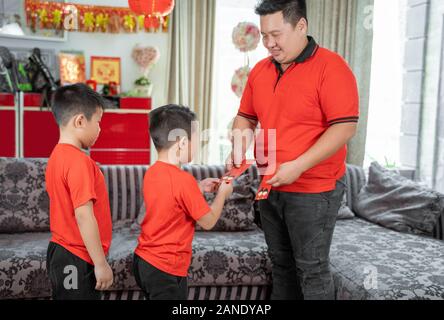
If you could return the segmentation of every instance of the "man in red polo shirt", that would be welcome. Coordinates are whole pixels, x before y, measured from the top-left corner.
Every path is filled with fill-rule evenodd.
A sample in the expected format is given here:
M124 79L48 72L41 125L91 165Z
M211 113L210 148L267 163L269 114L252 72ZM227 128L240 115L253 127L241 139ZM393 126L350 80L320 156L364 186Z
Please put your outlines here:
M256 158L259 167L273 168L272 174L264 178L272 188L268 199L260 202L261 219L272 263L273 283L272 299L334 299L334 287L329 265L329 253L337 215L345 190L346 156L347 152L346 145L355 134L359 117L359 101L356 80L348 65L339 55L318 46L313 38L307 36L308 26L305 0L262 0L255 9L261 18L261 29L264 44L271 56L259 62L251 72L233 128L234 132L253 132L260 123L264 142L256 144ZM235 145L227 163L228 168L239 165L244 158L248 141L240 147ZM276 142L266 140L271 130L275 130Z

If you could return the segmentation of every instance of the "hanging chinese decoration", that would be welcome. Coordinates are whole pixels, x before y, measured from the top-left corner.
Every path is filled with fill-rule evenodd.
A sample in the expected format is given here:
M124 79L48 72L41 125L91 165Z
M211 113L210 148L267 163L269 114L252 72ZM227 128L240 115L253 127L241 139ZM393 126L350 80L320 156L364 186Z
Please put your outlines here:
M236 70L233 76L231 86L234 93L240 98L241 98L247 82L250 71L249 63L249 59L248 52L253 51L256 49L260 41L260 31L258 27L253 23L247 22L241 22L233 29L232 38L233 43L236 48L245 54L245 59L244 66Z
M174 7L174 0L162 0L129 1L130 8L105 6L85 5L47 1L31 0L25 0L25 7L27 24L34 33L39 29L48 29L87 32L113 33L160 32L168 32L169 16ZM147 5L148 3L151 9L149 11ZM135 5L135 3L140 3L140 5Z

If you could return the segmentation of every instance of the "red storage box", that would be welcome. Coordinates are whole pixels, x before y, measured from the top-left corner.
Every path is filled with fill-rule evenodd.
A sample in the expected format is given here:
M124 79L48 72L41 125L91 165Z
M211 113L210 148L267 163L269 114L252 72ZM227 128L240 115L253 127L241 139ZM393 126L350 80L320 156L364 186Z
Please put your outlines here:
M0 106L7 107L14 107L15 103L14 102L14 96L13 94L5 93L0 93Z
M142 98L130 97L120 98L120 108L123 109L136 109L151 110L152 106L152 99L150 98Z
M42 95L37 93L25 93L24 96L24 107L41 107L42 97Z

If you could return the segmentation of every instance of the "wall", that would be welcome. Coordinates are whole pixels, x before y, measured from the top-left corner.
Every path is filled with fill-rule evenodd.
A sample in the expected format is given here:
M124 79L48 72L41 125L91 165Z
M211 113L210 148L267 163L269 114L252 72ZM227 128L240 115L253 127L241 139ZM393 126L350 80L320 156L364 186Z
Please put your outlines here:
M57 52L63 50L79 50L85 52L86 62L86 74L88 79L90 76L90 56L100 56L121 57L122 83L122 90L125 91L132 89L133 83L140 75L139 71L137 66L131 57L131 53L134 46L139 43L145 46L157 46L160 50L162 56L159 62L151 72L150 77L154 85L153 97L155 106L165 105L167 98L166 86L167 82L167 69L169 38L169 33L154 33L120 34L116 35L112 34L90 33L70 32L68 36L68 41L64 42L57 42L26 40L4 38L0 38L0 45L10 47L27 47L31 48L35 47L55 49ZM84 4L106 5L127 7L129 3L125 0L70 0L69 2Z

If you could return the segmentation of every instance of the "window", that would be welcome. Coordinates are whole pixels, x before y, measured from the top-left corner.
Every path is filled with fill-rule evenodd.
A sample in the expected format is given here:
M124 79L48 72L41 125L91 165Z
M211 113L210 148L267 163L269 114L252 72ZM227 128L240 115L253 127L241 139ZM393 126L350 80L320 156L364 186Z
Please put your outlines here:
M372 62L370 97L366 149L365 166L369 166L370 162L377 161L386 167L400 166L400 150L402 99L403 67L406 23L405 19L406 1L402 0L391 1L381 0L375 0L374 9L373 28L374 32Z
M223 164L231 149L230 141L227 139L228 133L228 129L231 128L231 122L236 115L240 104L240 100L231 90L231 81L235 70L245 65L247 61L245 54L236 49L232 41L232 30L241 22L252 22L259 26L259 17L255 14L254 10L257 0L217 0L215 51L214 63L215 63L213 90L213 100L212 125L211 123L212 134L209 149L210 153L209 164ZM256 50L248 53L250 68L254 67L255 64L269 55L261 42Z

